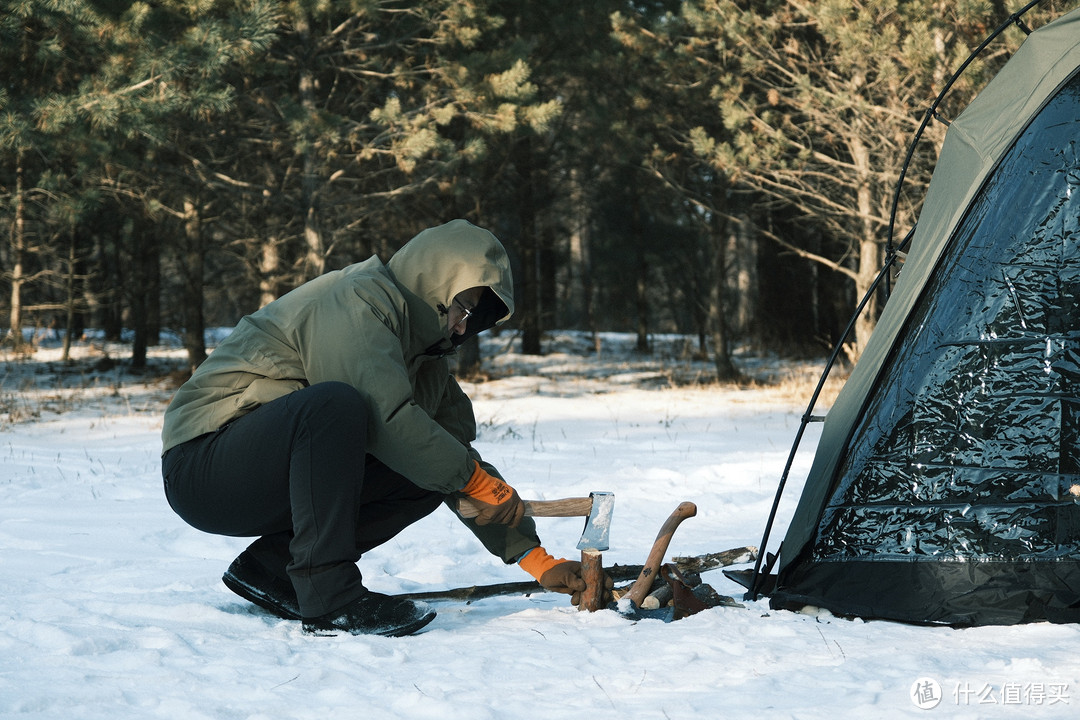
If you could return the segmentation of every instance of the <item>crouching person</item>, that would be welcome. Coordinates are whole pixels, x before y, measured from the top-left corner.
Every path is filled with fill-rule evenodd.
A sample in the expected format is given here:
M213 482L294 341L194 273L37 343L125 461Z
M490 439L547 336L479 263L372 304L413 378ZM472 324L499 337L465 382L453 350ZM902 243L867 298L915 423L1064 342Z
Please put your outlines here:
M455 509L457 498L468 497L481 508L478 517L462 520L494 555L518 564L548 589L574 595L584 589L579 563L552 557L543 547L515 489L470 446L476 431L471 403L452 377L445 357L470 336L508 320L514 310L512 276L505 249L491 233L460 219L419 233L385 264L375 257L312 280L245 318L177 392L164 417L162 469L166 497L173 510L191 526L212 534L257 538L227 569L222 580L233 592L281 617L302 621L303 630L315 634L349 633L400 636L417 632L436 616L426 604L367 590L357 563L363 553L386 542L443 503Z

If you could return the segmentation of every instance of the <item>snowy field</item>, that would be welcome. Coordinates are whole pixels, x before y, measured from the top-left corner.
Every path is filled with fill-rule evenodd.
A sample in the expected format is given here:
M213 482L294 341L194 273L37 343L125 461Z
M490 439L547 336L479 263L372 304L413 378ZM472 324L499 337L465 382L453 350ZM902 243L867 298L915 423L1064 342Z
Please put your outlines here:
M305 636L297 623L275 619L227 591L219 576L247 541L201 534L171 514L162 494L158 457L161 416L173 388L159 377L182 356L177 350L154 348L155 373L139 381L115 368L89 373L89 358L69 370L57 363L58 351L45 348L28 360L0 354L0 718L230 720L357 718L419 720L618 717L636 720L740 718L1074 718L1080 715L1080 627L1043 624L1005 628L927 628L770 610L766 601L751 602L719 571L707 572L703 580L743 605L713 609L673 623L627 620L615 612L578 613L565 596L540 593L437 603L438 617L421 635L403 638ZM486 341L492 380L468 385L482 427L478 447L527 498L553 499L607 489L617 495L606 564L641 564L664 518L684 499L700 510L677 531L669 555L696 555L759 543L775 489L812 385L799 394L763 384L754 389L669 383L703 370L669 343L667 357L635 358L622 350L629 339L606 335L599 359L581 338L566 336L543 358L522 358L506 336ZM376 591L411 593L529 579L523 572L492 559L450 513L442 509L360 560L367 585ZM541 538L551 553L574 558L581 519L538 519ZM769 551L783 535L818 435L812 429L802 446ZM740 356L740 365L761 377L800 373L779 363Z

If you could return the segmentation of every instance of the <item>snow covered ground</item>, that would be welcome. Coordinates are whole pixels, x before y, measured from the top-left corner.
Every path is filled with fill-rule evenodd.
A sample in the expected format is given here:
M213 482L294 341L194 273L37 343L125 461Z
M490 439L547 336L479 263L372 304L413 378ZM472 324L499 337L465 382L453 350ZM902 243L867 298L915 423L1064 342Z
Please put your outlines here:
M218 578L247 541L201 534L173 516L162 496L158 461L160 418L172 389L158 379L136 383L116 369L93 374L65 371L46 348L29 360L0 355L0 718L319 719L584 718L790 718L996 717L1074 718L1080 710L1080 627L1048 625L954 630L772 611L766 602L742 601L742 589L714 570L703 579L744 606L713 609L677 622L629 621L614 612L578 613L563 596L543 593L437 603L438 617L421 635L401 639L304 636L297 623L275 619L230 593ZM602 355L578 353L585 340L567 335L557 351L532 359L506 351L487 363L494 379L469 386L482 427L478 447L526 497L551 499L610 489L617 497L606 564L641 564L663 519L683 500L695 501L700 511L677 531L669 555L695 555L759 543L774 491L809 395L767 387L669 386L668 377L702 369L670 347L669 358L634 358L622 350L628 339L605 335ZM360 561L368 586L384 592L416 592L529 579L518 569L495 561L449 513L441 510ZM540 534L551 553L574 557L581 519L539 519ZM796 463L772 545L785 530L818 435L811 429ZM786 373L785 365L743 358L739 362L759 375ZM153 360L161 369L181 355L156 347ZM506 336L488 340L488 352L509 346Z

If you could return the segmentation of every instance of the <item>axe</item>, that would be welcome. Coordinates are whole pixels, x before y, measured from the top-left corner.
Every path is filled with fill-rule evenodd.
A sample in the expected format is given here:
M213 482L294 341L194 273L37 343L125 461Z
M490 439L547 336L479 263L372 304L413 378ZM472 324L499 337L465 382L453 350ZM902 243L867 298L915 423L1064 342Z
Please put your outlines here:
M584 529L577 545L581 551L582 575L587 589L582 593L579 606L580 610L596 611L602 607L603 586L602 551L609 549L610 524L614 507L614 494L610 492L592 492L588 497L543 501L523 501L525 509L524 515L531 517L564 517L587 516ZM465 518L477 517L479 510L469 499L463 498L458 500L458 513Z

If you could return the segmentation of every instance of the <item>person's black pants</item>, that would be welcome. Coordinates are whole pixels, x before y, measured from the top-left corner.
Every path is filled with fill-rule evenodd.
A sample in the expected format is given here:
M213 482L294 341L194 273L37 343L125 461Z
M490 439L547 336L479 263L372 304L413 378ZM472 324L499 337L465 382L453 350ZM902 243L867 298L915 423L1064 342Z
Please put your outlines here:
M241 537L261 537L248 550L269 570L293 582L302 616L315 617L340 609L365 592L356 562L362 553L391 539L401 530L434 511L445 495L418 487L365 453L367 407L357 390L344 383L328 382L301 389L267 404L217 430L170 449L162 461L166 497L173 510L191 526L210 533Z

